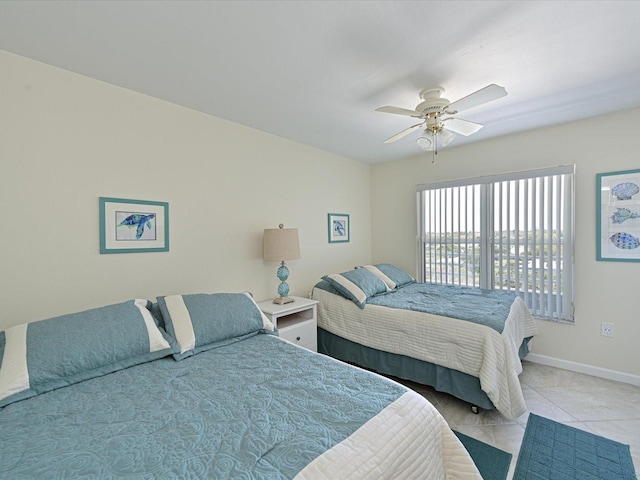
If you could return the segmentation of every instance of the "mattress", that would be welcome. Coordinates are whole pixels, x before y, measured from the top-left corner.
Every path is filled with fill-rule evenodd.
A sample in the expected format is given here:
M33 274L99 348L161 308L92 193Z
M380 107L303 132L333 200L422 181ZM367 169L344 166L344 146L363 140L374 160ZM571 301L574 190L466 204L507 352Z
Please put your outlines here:
M125 368L10 404L0 409L0 478L239 478L426 478L480 478L475 465L437 410L420 395L390 380L287 343L273 335L261 334L193 355L178 362L170 356Z
M333 334L356 343L381 351L402 355L449 368L479 378L481 387L498 411L508 419L515 419L527 410L518 376L523 371L518 352L524 340L537 334L537 326L529 310L519 297L515 298L507 310L501 331L478 323L431 313L389 307L367 303L364 308L360 308L350 300L319 288L314 288L313 297L320 302L318 309L318 326ZM393 292L384 296L392 296Z

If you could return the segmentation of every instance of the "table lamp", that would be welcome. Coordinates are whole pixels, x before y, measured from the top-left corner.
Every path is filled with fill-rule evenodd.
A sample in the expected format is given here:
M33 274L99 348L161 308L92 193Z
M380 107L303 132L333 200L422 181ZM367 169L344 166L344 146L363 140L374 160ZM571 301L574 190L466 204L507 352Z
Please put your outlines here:
M279 297L275 298L272 302L280 305L293 302L294 298L288 297L289 287L286 281L289 275L289 271L284 261L301 259L298 234L298 230L294 228L284 228L284 224L280 224L278 229L265 229L264 234L263 253L264 261L269 262L279 261L281 264L277 271L277 277L281 282L277 289Z

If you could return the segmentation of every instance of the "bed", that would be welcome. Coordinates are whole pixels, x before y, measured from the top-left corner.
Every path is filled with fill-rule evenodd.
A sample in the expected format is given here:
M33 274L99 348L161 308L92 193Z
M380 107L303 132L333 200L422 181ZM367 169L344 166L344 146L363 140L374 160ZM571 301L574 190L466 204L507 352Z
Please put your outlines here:
M420 395L384 377L304 349L279 338L250 295L238 293L160 296L154 304L145 300L135 300L9 328L0 333L0 478L23 479L38 478L183 478L187 479L224 478L371 478L480 479L479 474L469 455L434 407Z
M338 274L326 275L313 289L313 298L319 301L318 312L318 351L326 354L382 373L432 386L437 390L449 393L471 404L473 410L495 408L506 418L515 419L527 410L518 376L522 370L521 360L528 352L528 343L537 332L535 320L521 298L512 293L417 283L413 277L390 264L369 265Z

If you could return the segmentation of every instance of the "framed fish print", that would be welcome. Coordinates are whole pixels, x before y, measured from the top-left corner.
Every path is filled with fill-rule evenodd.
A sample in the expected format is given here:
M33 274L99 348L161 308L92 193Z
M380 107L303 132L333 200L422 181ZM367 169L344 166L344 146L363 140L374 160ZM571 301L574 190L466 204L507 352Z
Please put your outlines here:
M328 213L328 239L329 243L350 242L350 222L348 214L344 214Z
M169 251L169 207L167 202L149 201L103 197L99 197L100 244L100 254L154 252Z
M640 169L596 174L597 216L597 234L596 245L597 261L640 262Z

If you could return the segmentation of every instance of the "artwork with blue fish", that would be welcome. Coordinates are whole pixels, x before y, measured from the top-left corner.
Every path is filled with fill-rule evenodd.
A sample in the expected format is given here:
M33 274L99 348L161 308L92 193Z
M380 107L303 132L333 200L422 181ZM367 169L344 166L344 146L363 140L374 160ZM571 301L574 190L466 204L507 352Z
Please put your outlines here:
M632 220L638 218L640 218L640 214L629 209L625 208L616 207L616 211L611 217L612 223L616 224L620 224L628 220Z
M615 247L626 250L634 249L640 247L640 239L628 233L622 232L613 235L609 238Z
M155 214L152 213L148 214L144 214L136 213L128 216L117 225L117 227L126 227L130 229L135 227L136 229L135 239L138 240L144 235L145 227L151 230L152 229L152 225L151 221L155 218Z

